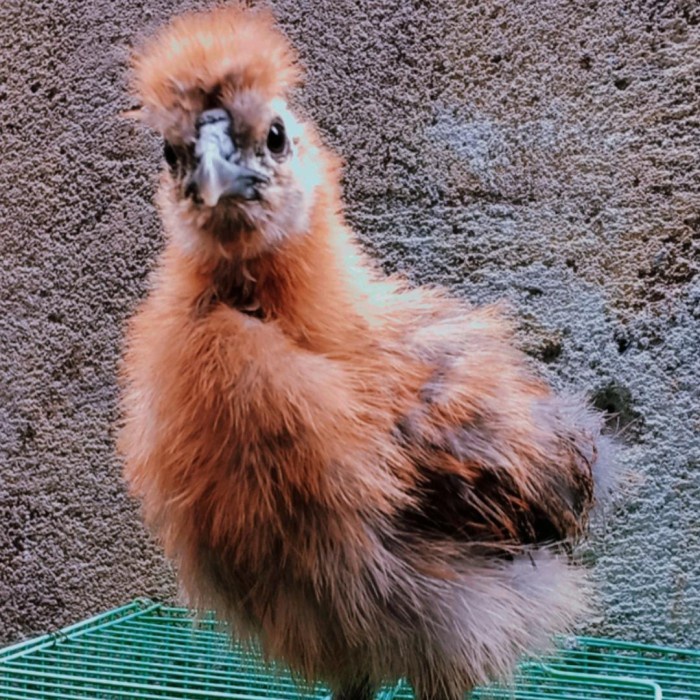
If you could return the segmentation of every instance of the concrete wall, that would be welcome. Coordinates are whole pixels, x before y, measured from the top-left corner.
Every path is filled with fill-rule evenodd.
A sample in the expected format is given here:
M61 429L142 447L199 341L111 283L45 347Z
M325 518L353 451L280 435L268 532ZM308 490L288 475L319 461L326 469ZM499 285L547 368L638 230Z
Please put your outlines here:
M595 561L601 609L587 629L642 640L700 646L700 393L700 133L700 9L696 0L412 0L276 0L278 14L310 70L300 101L347 163L345 179L349 216L368 248L392 271L400 270L416 281L441 283L477 302L507 298L520 320L521 340L554 385L591 391L600 405L618 412L625 439L623 461L638 476L631 497L611 510L586 553ZM198 4L181 0L122 0L95 4L86 0L3 0L0 6L0 221L0 641L56 627L138 596L172 596L173 575L139 524L137 509L124 494L113 449L116 368L122 324L146 289L146 277L162 241L152 199L160 155L159 143L116 115L131 104L125 92L125 66L130 45L175 11Z

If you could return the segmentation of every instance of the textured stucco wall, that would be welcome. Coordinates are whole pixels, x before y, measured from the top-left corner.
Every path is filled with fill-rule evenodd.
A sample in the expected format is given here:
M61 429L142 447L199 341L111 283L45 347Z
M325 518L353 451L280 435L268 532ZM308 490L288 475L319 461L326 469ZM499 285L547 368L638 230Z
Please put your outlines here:
M273 4L310 70L300 102L347 161L345 179L349 216L367 246L386 266L416 280L441 283L477 302L507 298L520 321L522 342L556 386L594 391L601 406L618 409L625 437L622 461L638 476L630 499L612 509L588 550L597 563L601 610L588 629L638 639L700 646L700 275L700 8L696 0L360 1L340 0L278 0ZM0 535L0 642L49 629L141 595L166 596L174 593L173 575L139 525L137 510L124 493L113 448L116 367L122 323L144 292L147 273L162 242L152 200L160 153L157 141L116 116L126 106L125 69L129 46L173 12L197 4L180 0L121 0L116 2L3 0L0 4Z

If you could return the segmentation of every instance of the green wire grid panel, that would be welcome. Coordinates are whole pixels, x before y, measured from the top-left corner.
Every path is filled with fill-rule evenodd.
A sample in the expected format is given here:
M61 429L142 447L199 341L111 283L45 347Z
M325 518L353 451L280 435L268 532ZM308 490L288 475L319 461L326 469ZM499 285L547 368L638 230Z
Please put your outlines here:
M306 688L295 683L288 672L265 665L255 651L232 647L224 627L210 614L195 620L189 611L144 600L137 601L51 634L0 650L0 699L5 700L55 699L72 700L163 699L290 700L294 698L325 698L328 692L324 687ZM472 700L538 700L544 698L575 700L700 700L700 652L592 638L563 639L556 653L541 660L523 663L512 688L491 687L474 690ZM382 690L377 700L409 700L413 695L406 684Z

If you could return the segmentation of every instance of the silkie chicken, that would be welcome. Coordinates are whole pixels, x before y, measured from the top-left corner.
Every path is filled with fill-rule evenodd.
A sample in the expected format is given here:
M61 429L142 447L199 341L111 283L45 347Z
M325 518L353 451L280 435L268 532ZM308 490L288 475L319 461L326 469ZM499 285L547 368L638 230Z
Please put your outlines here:
M257 639L268 658L288 665L300 678L327 683L337 700L367 700L381 684L407 677L421 700L457 699L475 685L509 675L522 652L543 647L553 633L568 629L585 607L584 574L568 560L571 543L585 532L606 450L599 417L579 399L558 398L532 372L524 355L514 347L510 327L495 308L473 308L435 288L415 288L383 274L364 256L342 216L338 161L323 145L313 126L297 117L286 101L301 76L293 49L266 12L231 7L178 17L146 43L134 61L135 90L141 103L134 115L164 137L164 166L158 196L167 242L151 281L151 292L129 325L123 364L121 449L130 490L142 501L144 518L177 566L181 585L192 606L217 610L241 639Z

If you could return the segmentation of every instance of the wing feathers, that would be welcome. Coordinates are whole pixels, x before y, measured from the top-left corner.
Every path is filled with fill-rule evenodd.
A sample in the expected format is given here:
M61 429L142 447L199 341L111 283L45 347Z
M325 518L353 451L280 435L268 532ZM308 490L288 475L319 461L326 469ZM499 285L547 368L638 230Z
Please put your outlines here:
M420 533L435 538L444 538L509 550L513 548L561 543L576 539L584 529L593 498L592 466L596 459L596 434L571 427L557 409L555 397L532 396L529 421L520 421L519 430L514 430L508 416L490 416L488 421L477 415L471 422L456 426L442 424L426 403L397 422L396 435L418 472L418 481L413 493L414 503L400 512L398 525L407 535Z

